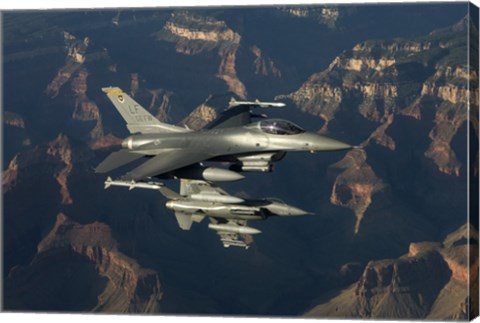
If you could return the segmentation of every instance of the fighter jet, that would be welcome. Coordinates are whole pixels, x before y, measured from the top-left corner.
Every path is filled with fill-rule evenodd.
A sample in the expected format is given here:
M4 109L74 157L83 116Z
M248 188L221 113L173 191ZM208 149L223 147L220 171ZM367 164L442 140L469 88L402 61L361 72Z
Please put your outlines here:
M117 87L108 87L102 89L122 116L131 135L123 141L121 150L111 153L96 169L96 173L105 173L144 157L149 159L121 177L122 180L137 182L153 177L168 178L184 178L211 181L234 181L245 177L237 172L255 171L264 172L272 172L272 163L282 159L288 151L308 151L312 152L351 149L352 145L312 132L307 132L300 127L289 121L281 119L265 119L267 116L251 113L254 108L284 107L285 103L275 102L243 101L231 100L228 107L219 118L198 131L161 122L153 116L137 102ZM230 162L230 170L214 167L204 167L201 163L205 161L213 161ZM253 122L252 118L259 118L263 120Z
M246 199L230 195L222 189L208 182L200 180L194 180L180 179L180 189L179 194L166 187L164 183L158 181L140 182L120 180L113 180L109 177L105 182L105 189L115 186L128 187L130 191L135 188L157 190L167 198L166 207L174 211L179 227L183 230L190 230L193 222L200 222L207 216L211 222L207 227L217 232L224 247L237 246L248 249L249 245L243 238L247 235L260 234L260 230L247 226L247 220L264 220L272 216L298 216L312 214L301 209L287 204L277 198L251 199Z
M252 227L247 226L247 220L264 220L271 216L297 216L311 214L303 210L289 205L277 199L245 199L230 195L220 188L204 181L198 180L188 180L182 179L180 185L180 192L176 193L165 186L160 187L159 191L167 198L166 207L174 211L178 223L181 229L186 230L190 230L193 222L201 222L206 216L210 218L211 223L208 224L208 228L217 232L224 247L235 246L243 247L248 249L249 245L243 238L246 235L252 235L261 233L261 231Z

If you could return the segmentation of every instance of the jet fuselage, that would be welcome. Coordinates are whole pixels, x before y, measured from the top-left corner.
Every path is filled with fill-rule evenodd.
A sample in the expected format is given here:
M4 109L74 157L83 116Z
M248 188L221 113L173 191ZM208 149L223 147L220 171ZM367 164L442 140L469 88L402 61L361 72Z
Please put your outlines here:
M248 200L241 204L235 204L197 201L191 199L187 197L187 198L179 200L170 200L166 203L166 207L175 211L190 214L196 214L214 217L230 219L257 220L261 220L273 215L278 216L296 216L309 214L306 211L281 202L264 200L254 201L256 200Z
M332 151L352 148L348 144L325 136L310 132L306 132L287 121L273 119L252 123L242 127L206 129L196 131L177 133L143 134L133 135L125 139L122 145L123 149L128 149L133 153L148 155L155 155L170 150L178 150L199 151L208 154L211 159L221 156L242 155L282 151ZM267 121L272 123L279 122L296 127L291 133L268 133L269 129L261 125Z

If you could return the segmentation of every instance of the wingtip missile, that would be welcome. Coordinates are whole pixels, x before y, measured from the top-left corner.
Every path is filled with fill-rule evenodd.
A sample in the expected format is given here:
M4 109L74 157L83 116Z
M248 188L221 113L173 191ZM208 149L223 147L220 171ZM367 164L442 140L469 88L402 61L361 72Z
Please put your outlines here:
M108 177L106 181L103 183L105 184L104 189L108 189L111 185L112 179L111 177Z
M267 102L260 105L262 107L285 107L286 105L285 103L281 102ZM263 105L266 104L266 106Z
M257 99L254 101L236 101L233 97L229 102L228 109L239 106L254 106L263 108L278 107L282 107L286 106L286 104L282 102L266 102L260 101Z
M133 190L135 188L151 189L158 190L163 187L163 184L159 182L140 182L120 180L114 180L113 181L111 177L108 177L106 181L104 182L105 186L105 190L112 186L117 186L128 187L129 190Z

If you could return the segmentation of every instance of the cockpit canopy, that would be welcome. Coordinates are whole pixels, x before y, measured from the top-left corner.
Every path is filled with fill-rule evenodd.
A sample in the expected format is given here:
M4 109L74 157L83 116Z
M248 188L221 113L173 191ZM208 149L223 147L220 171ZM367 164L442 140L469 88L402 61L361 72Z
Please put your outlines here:
M271 134L282 135L292 135L299 134L305 132L302 128L288 121L279 119L270 119L268 120L264 120L259 123L260 128L263 132Z

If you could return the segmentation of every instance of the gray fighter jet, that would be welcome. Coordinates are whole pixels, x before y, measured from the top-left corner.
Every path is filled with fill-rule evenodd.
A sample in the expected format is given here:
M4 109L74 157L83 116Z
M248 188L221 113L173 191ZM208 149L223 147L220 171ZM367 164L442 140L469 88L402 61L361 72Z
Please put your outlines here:
M310 214L303 210L289 205L277 199L245 199L230 195L220 188L204 181L198 180L189 180L181 179L180 188L180 192L177 193L164 186L159 187L159 191L168 199L166 207L174 211L176 218L181 229L186 230L190 230L193 222L200 222L207 216L210 220L208 228L217 232L224 246L224 247L235 246L248 248L248 243L242 238L246 235L252 235L261 233L261 231L252 227L247 226L247 220L264 220L271 216L297 216Z
M167 198L166 207L174 211L179 227L183 230L190 230L193 222L200 222L207 216L211 222L207 227L217 232L224 247L235 246L243 247L248 249L249 245L244 238L248 235L260 234L260 230L247 226L247 220L264 220L271 216L297 216L311 214L299 208L287 204L277 198L253 199L246 199L230 195L222 189L208 182L200 180L194 180L180 179L180 190L178 194L161 183L157 181L139 182L123 180L113 180L109 177L105 182L105 189L115 186L128 187L130 191L135 188L157 190Z
M231 100L228 107L219 118L200 130L196 131L186 128L160 122L117 86L102 89L125 120L131 135L122 142L122 149L109 155L96 169L96 173L105 173L144 157L150 158L122 177L122 180L133 181L141 181L154 176L162 178L183 178L213 181L229 181L241 179L245 177L237 172L249 171L272 172L272 163L283 158L288 151L333 151L353 148L349 144L315 133L306 131L289 121L280 119L268 119L252 122L252 118L265 118L265 116L253 114L252 109L258 107L262 108L281 107L286 104L275 102L252 102ZM230 170L211 167L206 168L200 164L204 161L219 161L231 163Z

